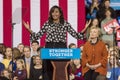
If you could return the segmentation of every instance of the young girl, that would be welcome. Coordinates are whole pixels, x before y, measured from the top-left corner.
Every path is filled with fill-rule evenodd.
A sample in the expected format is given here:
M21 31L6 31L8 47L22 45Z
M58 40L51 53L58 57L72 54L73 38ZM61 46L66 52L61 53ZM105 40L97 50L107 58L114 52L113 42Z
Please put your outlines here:
M80 59L76 59L72 61L71 64L70 68L71 68L70 74L69 77L70 80L84 80L82 76L82 75L81 71L82 73L81 60Z
M107 76L108 80L120 80L120 66L119 59L118 55L110 55L109 61L110 67L107 73Z
M14 78L12 79L17 80L25 80L27 75L27 70L26 72L24 61L22 59L18 59L16 62L17 66L17 70L15 71Z

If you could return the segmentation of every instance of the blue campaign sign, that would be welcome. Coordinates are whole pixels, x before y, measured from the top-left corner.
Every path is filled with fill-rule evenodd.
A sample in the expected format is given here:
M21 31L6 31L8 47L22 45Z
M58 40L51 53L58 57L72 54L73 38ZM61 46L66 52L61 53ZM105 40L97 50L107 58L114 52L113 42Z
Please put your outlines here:
M81 58L80 53L81 53L80 48L71 49L67 48L63 48L55 49L51 48L53 49L49 48L45 48L41 49L41 53L40 51L41 55L41 59L80 59Z
M110 6L116 10L120 10L120 0L110 0Z

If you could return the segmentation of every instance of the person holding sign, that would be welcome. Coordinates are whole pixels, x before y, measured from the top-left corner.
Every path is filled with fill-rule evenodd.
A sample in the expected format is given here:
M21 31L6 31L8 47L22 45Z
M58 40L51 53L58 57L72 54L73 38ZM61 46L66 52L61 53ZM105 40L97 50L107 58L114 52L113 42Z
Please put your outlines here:
M74 37L77 39L83 39L83 35L82 32L78 33L71 27L71 24L64 20L64 18L63 13L61 8L57 6L54 6L50 9L48 21L45 22L41 30L37 33L35 33L31 30L28 21L27 24L24 20L23 23L25 27L31 34L31 38L32 42L34 40L36 40L42 37L45 32L46 34L46 43L45 48L67 48L66 42L67 44L66 39L67 35L66 32L68 32ZM58 70L57 73L53 73L53 76L55 76L51 79L51 78L50 76L50 80L68 80L67 79L66 75L68 74L63 71L64 69L59 69L61 70L63 70L59 72ZM54 65L62 65L63 63L63 66L67 66L66 65L65 61L64 64L62 60L62 63L59 59L59 61L55 60L57 61L52 61L52 64L57 63ZM52 65L53 67L55 66L53 65ZM49 66L51 65L46 65ZM59 68L61 68L60 66ZM55 72L54 70L53 72ZM46 80L48 80L47 78ZM60 73L61 72L63 73ZM59 76L60 75L62 76Z
M96 80L96 77L99 75L104 75L104 77L107 73L107 58L108 54L105 44L102 40L99 39L100 33L100 29L98 27L94 27L90 29L90 41L87 41L84 46L83 48L82 59L81 58L82 62L82 75L84 76L84 80Z
M113 31L115 31L111 28L115 26L110 26L106 28L107 25L105 25L109 23L109 22L113 20L113 18L111 16L111 11L112 13L111 9L107 9L105 12L105 16L107 17L103 20L102 19L101 25L102 39L105 43L109 44L110 47L114 46L113 45L114 40L113 36L114 38L114 34Z

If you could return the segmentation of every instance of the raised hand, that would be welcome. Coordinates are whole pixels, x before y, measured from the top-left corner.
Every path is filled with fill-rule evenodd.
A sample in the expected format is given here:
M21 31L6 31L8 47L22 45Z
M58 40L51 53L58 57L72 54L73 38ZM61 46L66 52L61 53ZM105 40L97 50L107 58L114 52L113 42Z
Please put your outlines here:
M28 31L32 34L32 30L30 28L29 22L27 20L27 24L24 20L23 23L23 24Z
M24 20L23 22L23 26L24 24L25 28L29 30L30 28L29 22L27 20L27 24Z
M91 18L90 20L86 22L85 28L86 28L90 25L91 21Z

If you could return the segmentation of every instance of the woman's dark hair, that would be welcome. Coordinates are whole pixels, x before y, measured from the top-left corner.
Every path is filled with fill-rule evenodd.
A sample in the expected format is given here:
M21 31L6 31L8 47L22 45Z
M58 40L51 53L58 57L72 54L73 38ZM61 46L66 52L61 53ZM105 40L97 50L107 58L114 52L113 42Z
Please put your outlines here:
M55 5L56 6L54 6L50 9L48 21L51 25L53 23L53 19L52 14L56 8L59 10L60 14L60 22L63 26L64 22L64 19L63 12L61 8Z

